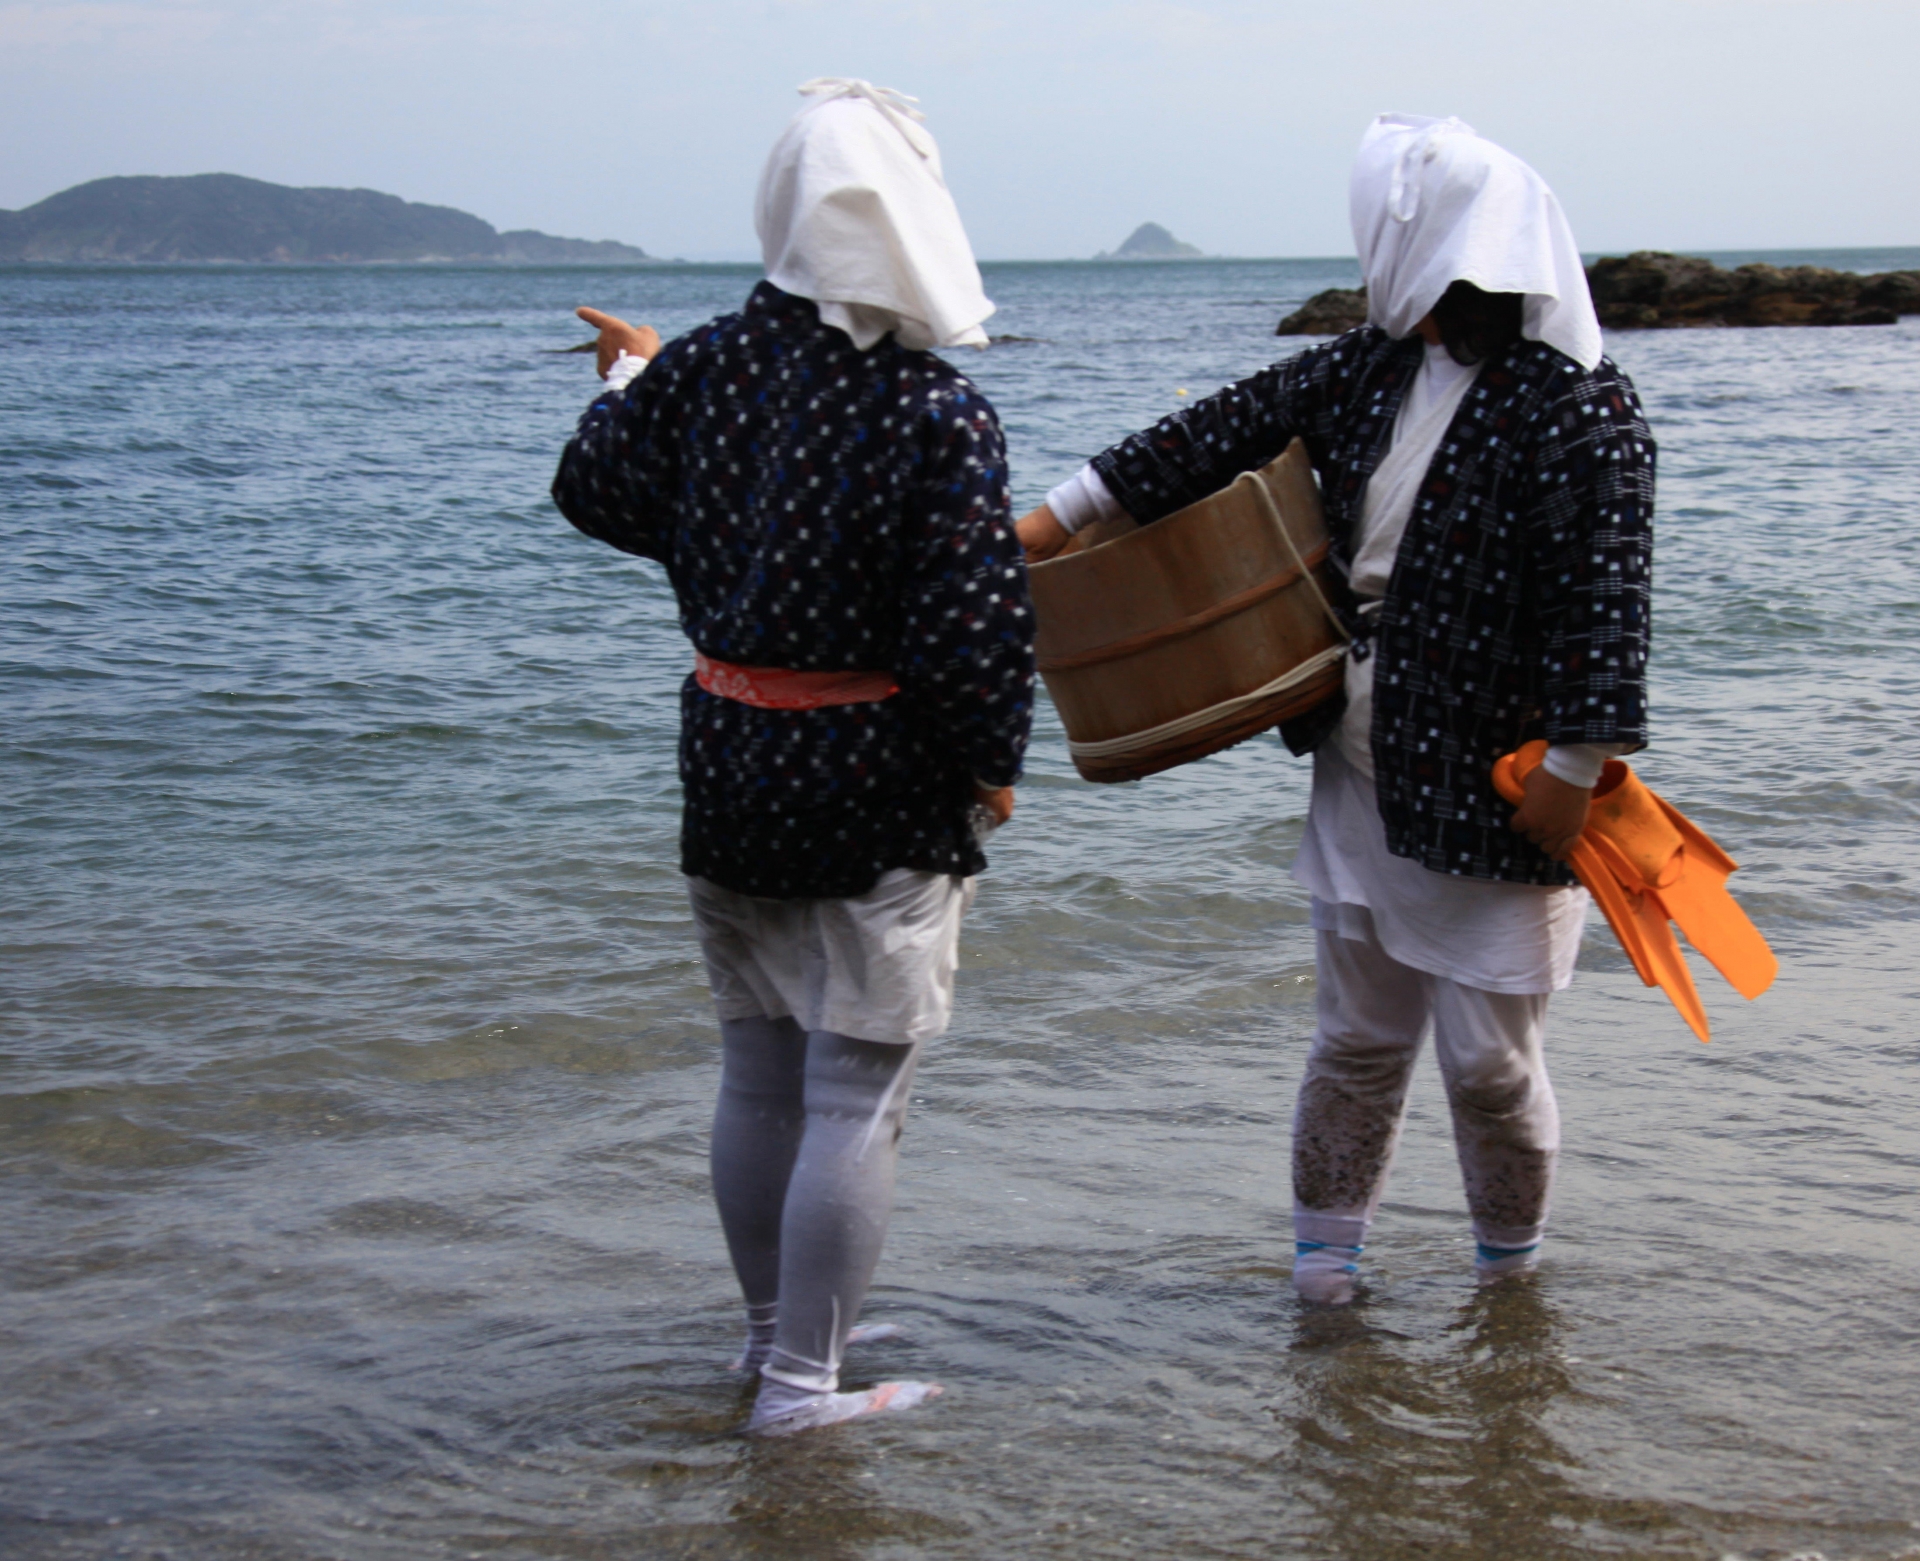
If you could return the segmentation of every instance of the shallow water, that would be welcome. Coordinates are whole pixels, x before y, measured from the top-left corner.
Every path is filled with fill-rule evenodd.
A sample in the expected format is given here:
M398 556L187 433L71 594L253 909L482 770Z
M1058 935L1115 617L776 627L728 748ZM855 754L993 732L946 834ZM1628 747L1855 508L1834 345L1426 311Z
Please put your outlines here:
M931 1374L949 1393L927 1412L762 1447L732 1437L746 1398L726 1373L737 1304L704 1184L713 1033L674 866L673 697L687 657L658 571L573 535L544 499L553 459L592 384L567 307L589 300L678 330L739 301L749 271L0 270L0 820L7 911L0 940L0 1552L25 1557L1447 1557L1920 1556L1920 1306L1916 780L1920 318L1896 328L1648 333L1615 338L1662 443L1654 744L1639 766L1746 864L1735 885L1784 960L1780 983L1753 1006L1704 978L1716 1039L1703 1049L1597 927L1551 1029L1567 1143L1550 1257L1536 1282L1479 1294L1437 1080L1425 1063L1362 1304L1343 1316L1301 1312L1286 1286L1288 1121L1314 994L1304 895L1285 874L1306 804L1306 769L1267 738L1134 788L1077 782L1051 711L967 932L957 1023L921 1069L894 1232L869 1311L911 1332L854 1358L849 1379ZM1272 321L1348 265L994 267L1004 345L968 363L1004 414L1023 505L1109 439L1282 353Z

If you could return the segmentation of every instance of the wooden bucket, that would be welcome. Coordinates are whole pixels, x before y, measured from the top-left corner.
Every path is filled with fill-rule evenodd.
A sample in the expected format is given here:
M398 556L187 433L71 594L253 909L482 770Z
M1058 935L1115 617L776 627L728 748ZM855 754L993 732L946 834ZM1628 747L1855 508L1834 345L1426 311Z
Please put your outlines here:
M1208 498L1150 525L1095 525L1075 537L1072 549L1029 568L1039 669L1065 724L1076 769L1090 782L1128 781L1204 757L1311 709L1343 686L1346 638L1327 602L1328 542L1317 488L1305 448L1297 439L1281 457Z

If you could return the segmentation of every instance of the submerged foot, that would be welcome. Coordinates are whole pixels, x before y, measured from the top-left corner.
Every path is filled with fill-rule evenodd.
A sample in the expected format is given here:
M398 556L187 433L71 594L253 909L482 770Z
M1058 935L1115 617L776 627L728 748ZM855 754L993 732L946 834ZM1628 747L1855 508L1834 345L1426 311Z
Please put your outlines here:
M1531 1273L1537 1268L1540 1255L1540 1242L1518 1247L1495 1246L1479 1241L1476 1246L1475 1273L1480 1285L1494 1284L1506 1279Z
M1315 1304L1339 1306L1348 1304L1354 1299L1361 1248L1298 1240L1292 1278L1295 1287L1302 1299Z
M768 1381L763 1387L745 1431L752 1435L779 1436L836 1424L870 1414L905 1410L918 1406L942 1394L940 1384L908 1381L884 1383L860 1393L808 1393Z
M734 1372L753 1373L766 1363L772 1348L773 1335L770 1323L763 1339L754 1325L750 1324L748 1340L742 1351L730 1365ZM907 1329L901 1325L890 1323L856 1325L849 1333L846 1342L848 1346L876 1343L907 1336Z

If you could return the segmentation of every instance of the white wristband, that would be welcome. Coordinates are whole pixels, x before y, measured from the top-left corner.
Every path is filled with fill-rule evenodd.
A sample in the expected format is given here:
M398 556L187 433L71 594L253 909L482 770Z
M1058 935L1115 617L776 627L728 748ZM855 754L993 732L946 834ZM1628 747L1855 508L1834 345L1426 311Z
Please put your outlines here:
M648 367L650 359L630 354L623 350L610 367L605 377L606 386L609 391L618 392L623 390Z
M1588 790L1600 779L1606 759L1618 754L1625 745L1616 743L1598 744L1564 744L1550 746L1542 763L1549 773L1568 784Z
M1127 513L1090 464L1049 492L1044 503L1065 530L1072 535L1095 521L1125 517Z

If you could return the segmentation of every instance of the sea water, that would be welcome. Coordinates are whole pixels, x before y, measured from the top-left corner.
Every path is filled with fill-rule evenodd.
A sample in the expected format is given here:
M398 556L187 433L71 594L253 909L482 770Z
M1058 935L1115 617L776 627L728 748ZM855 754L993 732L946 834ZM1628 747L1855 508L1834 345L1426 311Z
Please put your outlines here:
M955 1026L925 1057L904 1148L899 1212L867 1314L908 1332L853 1356L847 1380L934 1377L948 1393L925 1411L768 1445L737 1439L749 1391L726 1373L740 1318L704 1175L715 1036L676 869L675 693L689 660L660 571L573 534L545 498L554 458L595 385L571 306L588 302L675 333L741 301L746 269L30 269L0 276L0 1550L12 1557L1326 1558L1881 1557L1920 1554L1920 1095L1915 713L1920 690L1920 318L1885 328L1655 332L1612 337L1661 445L1652 742L1639 768L1743 862L1734 887L1782 958L1777 987L1749 1005L1700 967L1715 1039L1703 1048L1594 921L1575 988L1553 1003L1550 1055L1567 1128L1554 1228L1538 1280L1479 1292L1438 1079L1424 1063L1360 1306L1304 1312L1288 1288L1288 1121L1315 1000L1305 894L1289 879L1308 773L1269 737L1132 787L1077 781L1050 706L966 933ZM1022 508L1107 442L1297 347L1273 322L1351 263L992 266L998 346L962 359L1002 412Z

